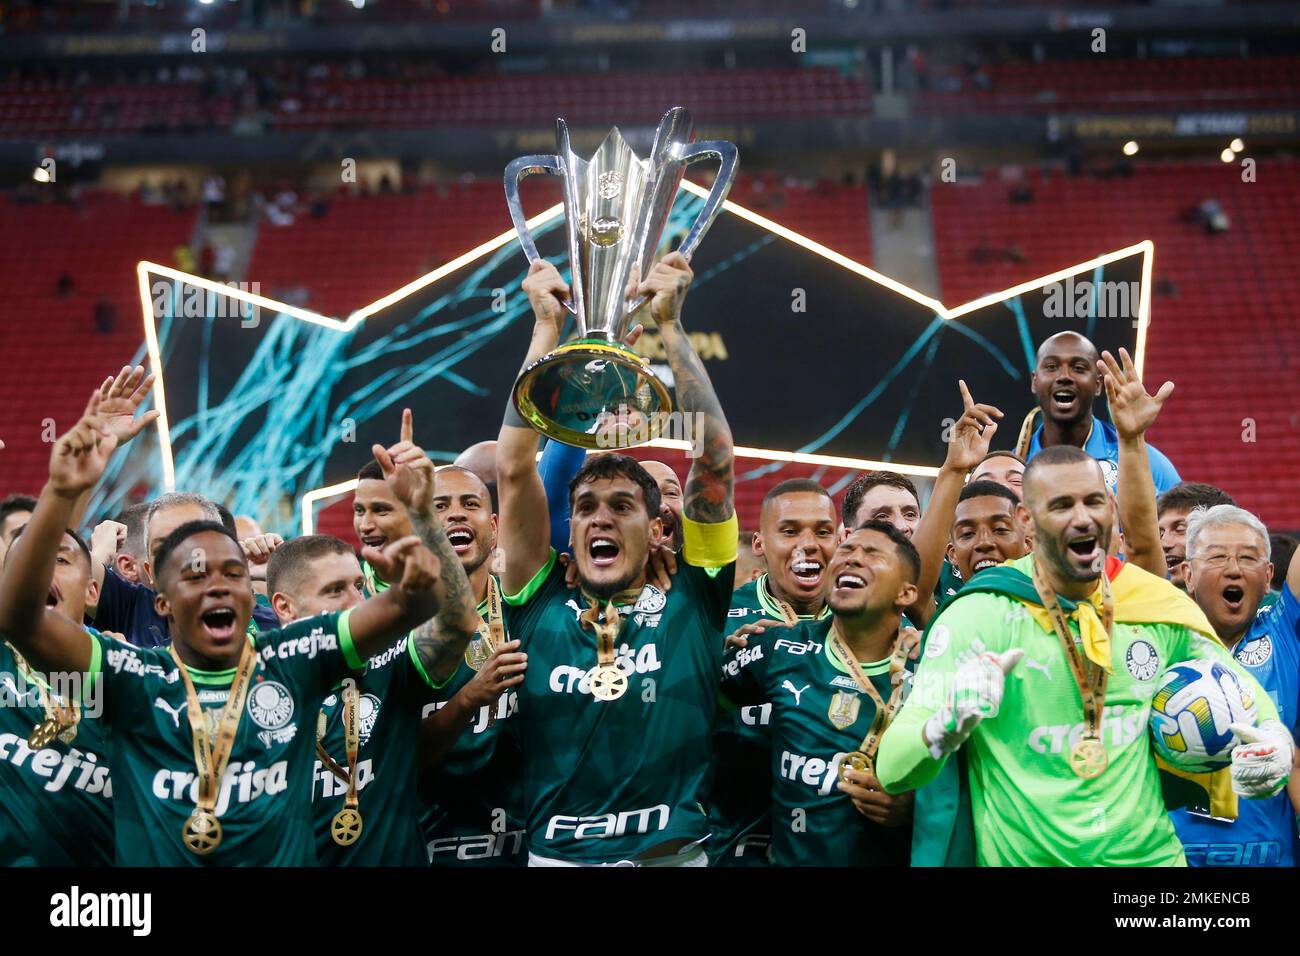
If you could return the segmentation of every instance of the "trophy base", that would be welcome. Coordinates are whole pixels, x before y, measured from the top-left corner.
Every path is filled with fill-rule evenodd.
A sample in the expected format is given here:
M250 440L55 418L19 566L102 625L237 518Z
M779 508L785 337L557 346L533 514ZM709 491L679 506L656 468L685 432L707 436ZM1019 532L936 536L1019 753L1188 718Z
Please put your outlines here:
M544 436L576 447L611 450L630 448L658 437L660 424L673 407L668 390L643 358L631 350L602 339L580 339L561 346L523 370L513 389L512 400L521 417Z

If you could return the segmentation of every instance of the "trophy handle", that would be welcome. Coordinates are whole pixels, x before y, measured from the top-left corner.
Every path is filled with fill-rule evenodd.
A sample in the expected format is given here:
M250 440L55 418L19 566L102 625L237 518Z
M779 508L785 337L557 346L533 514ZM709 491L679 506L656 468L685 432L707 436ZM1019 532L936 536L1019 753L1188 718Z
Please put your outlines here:
M528 228L519 193L519 182L527 176L540 173L555 175L562 175L559 156L535 154L516 158L507 165L504 177L504 183L508 210L520 241L521 246L530 265L540 257L531 233Z
M709 158L717 158L721 164L712 189L704 207L677 250L689 260L705 233L718 215L734 181L738 159L738 150L732 142L718 140L696 142L683 146L678 157L687 165Z
M559 155L535 154L516 158L507 165L504 177L504 184L508 209L523 251L530 265L540 258L533 236L528 228L519 193L519 182L527 176L540 173L563 176ZM577 315L576 306L567 298L562 303L570 313Z

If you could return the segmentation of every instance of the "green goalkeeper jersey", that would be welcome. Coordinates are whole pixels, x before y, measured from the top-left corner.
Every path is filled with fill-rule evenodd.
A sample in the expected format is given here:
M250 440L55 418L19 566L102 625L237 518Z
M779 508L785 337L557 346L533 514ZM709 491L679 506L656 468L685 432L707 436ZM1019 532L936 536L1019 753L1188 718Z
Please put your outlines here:
M359 838L350 846L340 846L331 838L331 821L344 806L348 787L317 756L313 777L313 817L318 860L322 866L424 866L429 862L419 827L420 806L416 790L422 706L435 695L434 683L419 661L410 636L368 661L365 673L357 678L360 743L357 766L358 797L363 826ZM324 724L321 745L342 770L347 770L345 729L341 688L337 688L324 700L319 719Z
M93 636L90 672L103 700L105 725L112 731L112 771L117 865L129 866L268 865L315 865L311 804L313 759L319 709L324 697L348 674L364 667L353 647L348 622L350 611L313 617L252 637L258 657L230 758L221 783L215 810L223 830L222 844L207 856L195 856L182 842L183 829L196 805L199 790L185 686L166 648L136 648L97 634ZM211 733L217 726L236 670L213 672L188 669Z
M766 700L760 703L720 708L714 732L715 770L709 804L710 840L707 846L711 866L735 866L754 867L767 865L768 848L771 842L770 727L772 704ZM729 634L746 624L763 619L783 620L782 615L769 590L769 575L765 573L734 591L725 631ZM830 614L828 607L819 616L801 616L803 620L822 619Z
M1196 658L1211 658L1232 669L1255 694L1261 722L1276 715L1267 696L1221 645L1182 625L1115 623L1111 637L1113 667L1107 686L1100 734L1110 762L1102 775L1087 781L1071 771L1067 755L1085 731L1082 698L1057 635L1039 625L1019 599L993 593L971 593L954 600L931 626L912 693L882 741L876 773L891 793L923 786L936 776L943 762L932 758L922 738L922 727L945 701L956 667L982 653L1022 648L1025 656L1007 677L999 715L979 723L964 746L967 757L977 858L980 865L1104 865L1109 866L1184 865L1184 853L1166 811L1148 729L1152 697L1165 670L1172 664ZM1012 563L1028 576L1032 554ZM1070 619L1071 632L1078 636L1077 621Z
M45 696L49 688L42 678L20 666L9 643L0 641L0 867L28 865L72 867L112 865L113 861L113 824L112 781L109 774L110 742L93 694L81 705L75 736L70 743L57 739L38 751L27 744L35 727L46 719Z
M723 694L736 705L771 703L770 762L766 785L771 807L771 863L782 866L906 866L910 855L911 827L885 828L865 819L837 786L840 763L847 754L859 749L874 720L876 708L871 698L861 692L849 668L825 640L833 623L828 617L789 628L774 628L748 638L748 647L730 649L723 670ZM883 700L889 701L892 691L887 660L862 663L862 668Z
M500 695L494 706L481 706L446 757L432 773L428 788L429 802L422 815L422 830L433 866L512 866L526 863L522 809L522 759L513 726L518 708L518 692L513 688ZM435 692L426 714L438 710L475 677L489 653L480 635L472 641L452 678ZM486 600L477 607L480 617L487 620L488 609Z
M619 607L622 623L616 642L617 665L627 677L627 692L617 700L601 701L591 695L591 678L598 660L597 636L578 621L587 605L580 590L565 586L565 568L552 556L522 591L505 597L507 627L529 657L525 679L519 687L519 730L524 761L523 783L529 850L539 856L583 863L629 861L670 840L704 841L709 831L704 807L711 769L711 728L715 714L724 629L732 590L735 561L719 568L694 567L683 559L668 594L647 583L635 603Z

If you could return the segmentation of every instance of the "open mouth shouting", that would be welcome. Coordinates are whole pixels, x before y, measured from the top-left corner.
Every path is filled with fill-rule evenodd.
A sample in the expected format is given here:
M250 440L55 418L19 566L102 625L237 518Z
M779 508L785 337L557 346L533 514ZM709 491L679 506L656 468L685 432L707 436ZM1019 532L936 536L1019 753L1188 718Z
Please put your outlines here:
M54 608L58 606L61 600L61 594L56 585L52 584L47 593L45 605L48 608Z
M226 606L220 606L209 609L200 615L200 620L205 636L214 643L221 644L229 642L235 636L236 626L236 613L233 608Z
M382 550L387 542L386 536L378 534L372 534L368 535L361 535L360 538L362 545Z
M1172 571L1175 568L1184 563L1185 557L1183 553L1179 552L1165 552L1165 559L1168 569Z
M801 588L811 591L816 591L821 585L825 568L819 559L797 558L791 565L791 575L795 583Z
M1226 607L1231 613L1236 614L1240 612L1244 606L1245 594L1244 588L1236 584L1224 586L1222 593L1222 598Z
M604 536L595 536L590 539L588 547L588 553L593 565L597 568L607 568L613 566L621 553L621 546L611 538Z
M1058 386L1051 391L1051 403L1054 410L1059 413L1066 414L1072 411L1077 401L1078 395L1076 390L1068 387Z
M862 576L852 572L843 572L835 578L835 589L839 592L848 592L866 589L866 582Z
M448 528L446 533L449 543L457 555L462 557L470 551L474 543L475 537L471 530L462 526Z
M1066 544L1067 552L1083 567L1100 570L1104 556L1098 535L1094 534L1076 535L1067 539Z

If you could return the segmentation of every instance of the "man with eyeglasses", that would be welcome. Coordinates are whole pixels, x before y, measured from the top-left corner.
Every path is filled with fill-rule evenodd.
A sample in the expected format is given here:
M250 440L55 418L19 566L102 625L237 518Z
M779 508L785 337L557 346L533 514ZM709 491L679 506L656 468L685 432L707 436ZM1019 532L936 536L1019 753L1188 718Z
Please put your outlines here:
M1268 531L1256 516L1231 504L1193 509L1187 520L1186 559L1181 568L1189 593L1205 613L1222 642L1270 695L1285 726L1294 731L1300 710L1300 557L1292 557L1280 598L1274 605L1261 609L1261 601L1268 592L1273 572ZM1237 821L1221 820L1193 807L1171 814L1190 866L1294 866L1294 814L1300 807L1300 775L1293 773L1285 791L1265 799L1239 801Z

